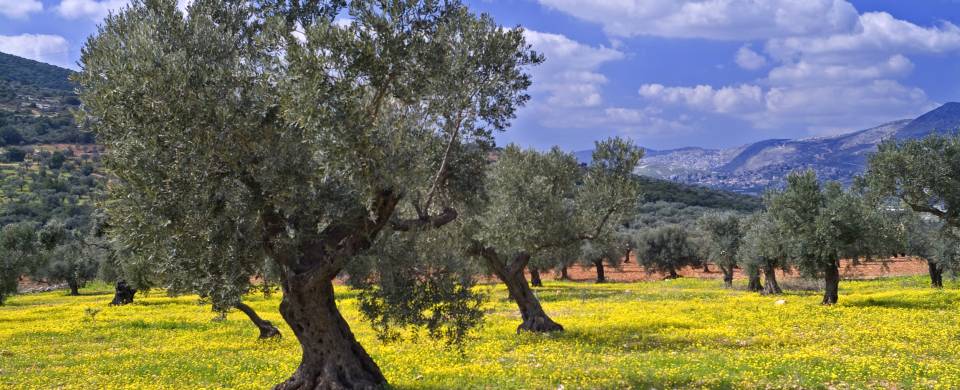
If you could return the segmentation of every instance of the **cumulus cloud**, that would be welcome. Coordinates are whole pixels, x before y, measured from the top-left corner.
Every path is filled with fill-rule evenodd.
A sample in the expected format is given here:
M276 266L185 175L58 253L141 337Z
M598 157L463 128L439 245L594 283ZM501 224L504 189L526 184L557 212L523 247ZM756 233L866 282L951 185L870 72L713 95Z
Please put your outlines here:
M908 74L913 70L914 64L903 55L895 54L884 61L880 61L861 64L835 64L804 60L778 67L771 70L768 76L769 82L773 85L830 85L859 83L865 81L890 78L898 78Z
M638 89L640 96L652 100L673 104L681 104L702 110L718 113L750 112L763 107L763 91L759 86L751 85L743 85L732 87L724 87L716 89L707 85L699 85L695 87L666 87L660 84L645 84Z
M768 0L764 1L746 0L538 0L542 4L581 19L601 24L609 35L624 37L644 35L672 38L697 38L723 40L749 40L802 35L818 35L850 32L859 28L857 10L845 0Z
M602 104L600 87L607 82L607 78L596 70L605 63L624 58L623 53L610 48L589 46L570 39L562 35L526 30L525 37L533 48L544 55L546 62L533 70L533 90L547 93L547 104L559 107L593 107Z
M759 69L767 65L767 61L765 57L752 50L747 46L742 46L737 52L735 58L737 65L744 69L753 70Z
M67 40L61 36L56 35L36 34L22 34L12 36L0 35L0 52L2 52L47 63L63 66L67 66L67 57L69 46Z
M87 18L95 21L99 21L106 17L111 11L115 12L119 10L129 2L126 0L105 0L101 1L91 0L62 0L60 4L56 7L57 12L63 17L69 19L76 19Z
M15 19L25 19L29 14L42 11L43 9L43 4L37 0L0 0L0 15Z

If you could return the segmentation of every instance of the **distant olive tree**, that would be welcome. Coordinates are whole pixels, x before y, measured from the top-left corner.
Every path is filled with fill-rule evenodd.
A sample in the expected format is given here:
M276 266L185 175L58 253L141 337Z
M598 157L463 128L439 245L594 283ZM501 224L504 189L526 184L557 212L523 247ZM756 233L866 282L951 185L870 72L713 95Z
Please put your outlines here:
M62 221L51 220L37 231L37 241L39 257L38 267L32 274L37 277L52 282L62 282L68 284L71 296L79 295L79 289L97 276L99 261L87 250L82 240L81 233L73 229L68 229Z
M730 213L711 212L704 215L697 221L697 226L703 234L704 247L703 251L709 259L721 269L725 287L732 288L734 272L737 267L737 256L741 244L742 232L740 216ZM756 291L760 290L758 274L750 273L749 290Z
M761 212L748 217L744 222L745 230L737 256L740 267L747 270L750 274L759 273L764 276L761 294L779 294L783 293L776 278L776 270L789 270L789 251L788 240L783 231L769 213Z
M28 274L35 263L37 255L36 228L34 224L26 222L5 225L0 232L0 306L10 296L16 293L20 279L24 275Z
M107 206L113 233L125 248L153 261L169 283L174 276L223 310L240 301L266 257L280 265L283 298L279 309L304 350L298 369L278 389L382 387L386 382L379 368L357 341L336 305L333 279L390 234L440 228L456 220L483 187L482 172L494 141L493 132L505 129L519 107L529 100L527 67L542 60L525 42L522 30L499 27L489 16L473 14L459 2L358 0L319 2L194 0L182 13L174 0L134 0L127 8L107 18L83 49L77 81L83 106L78 122L92 129L107 151L103 162L113 177ZM465 304L444 304L469 297L455 291L432 291L445 302L428 306L444 320ZM425 269L416 262L424 257L413 255L395 267L411 278ZM386 290L403 284L370 283L381 292L372 299L388 298ZM453 284L415 283L415 289L460 288ZM366 316L380 316L389 312L371 309ZM444 323L426 322L426 327L443 327Z
M634 239L637 262L649 273L656 272L666 274L668 278L679 278L677 271L685 267L695 267L701 265L698 250L685 229L678 226L664 226L646 230L638 231Z

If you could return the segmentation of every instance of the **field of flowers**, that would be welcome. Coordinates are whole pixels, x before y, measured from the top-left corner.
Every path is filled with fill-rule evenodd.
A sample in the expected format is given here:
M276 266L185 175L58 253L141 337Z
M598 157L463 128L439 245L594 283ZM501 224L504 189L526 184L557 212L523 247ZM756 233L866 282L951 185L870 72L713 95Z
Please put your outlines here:
M461 352L425 338L382 345L356 312L355 294L345 289L339 291L341 309L361 340L395 388L498 388L550 389L565 388L960 388L960 292L952 281L944 291L930 290L922 277L842 282L840 305L822 308L817 292L793 292L781 297L765 297L743 291L722 290L720 281L692 279L604 285L550 282L537 291L547 310L568 331L552 335L514 334L519 315L501 287L486 287L491 295L488 320ZM62 291L16 296L0 309L0 388L138 388L236 388L263 389L282 380L297 367L299 347L288 327L280 326L286 337L279 341L258 341L256 330L241 313L232 313L223 321L214 321L208 306L198 305L196 297L169 298L156 291L126 307L108 307L111 287L100 284L84 289L82 297L68 297ZM247 300L261 315L279 325L283 323L277 311L279 296L268 299L258 295Z

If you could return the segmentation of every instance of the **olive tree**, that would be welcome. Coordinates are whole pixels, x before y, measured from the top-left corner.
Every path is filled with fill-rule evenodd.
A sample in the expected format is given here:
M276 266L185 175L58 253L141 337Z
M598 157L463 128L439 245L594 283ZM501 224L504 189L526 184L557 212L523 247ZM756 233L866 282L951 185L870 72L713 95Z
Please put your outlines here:
M782 290L776 278L777 269L789 270L789 248L787 244L788 240L783 231L769 213L761 212L747 218L744 224L745 230L737 257L739 265L750 273L762 273L764 278L761 294L781 294Z
M740 217L733 213L726 213L712 212L704 215L697 220L697 226L703 234L703 252L722 270L725 288L732 288L734 272L737 267L737 258L742 236L742 231ZM750 274L749 288L754 291L759 291L759 276L755 274Z
M498 279L505 284L512 300L518 305L522 320L517 331L547 332L562 331L563 327L548 316L526 281L524 270L533 258L545 250L565 247L579 241L601 241L609 238L612 233L612 222L621 219L626 211L635 205L639 196L638 187L632 184L632 172L642 156L642 150L619 137L601 142L597 142L592 161L585 171L581 170L574 156L556 148L544 153L533 150L524 150L512 145L506 148L495 165L491 168L486 189L488 199L484 208L474 217L476 224L466 229L466 233L473 245L469 252L484 262Z
M693 267L700 266L701 262L698 254L698 250L685 229L676 225L668 225L649 229L638 231L635 240L635 247L637 262L649 273L657 272L665 274L667 278L678 278L678 270L688 266Z
M0 232L0 305L2 305L7 297L17 292L19 281L22 276L29 273L36 259L37 248L36 243L36 228L32 223L26 222L5 225Z
M769 213L776 221L788 242L792 266L808 277L822 277L824 281L823 305L837 304L840 277L839 262L843 258L856 261L860 258L891 254L897 250L897 236L876 205L851 191L844 191L839 182L829 182L822 187L813 171L791 173L787 178L786 189L769 194L765 199Z
M79 295L79 289L96 277L99 264L99 260L84 244L81 233L74 229L68 229L63 222L56 220L51 220L37 231L37 243L39 256L37 269L32 273L36 277L50 281L66 283L70 290L70 295Z
M299 367L278 389L382 387L386 382L379 368L356 340L336 305L332 279L373 248L384 234L440 228L457 219L459 209L477 195L494 132L505 129L517 108L528 100L526 67L542 60L528 48L520 29L502 28L487 16L473 14L457 1L281 1L195 0L182 13L173 0L137 0L106 20L84 47L76 80L83 105L78 121L93 130L106 148L105 165L113 176L108 207L112 227L124 247L153 261L160 273L191 286L222 309L239 302L265 257L280 265L283 296L279 310L303 348ZM398 268L410 275L422 270L412 255ZM428 310L456 310L464 305L434 304ZM452 292L433 294L448 300L471 298ZM414 284L417 289L435 288L433 284ZM387 290L396 285L376 284Z

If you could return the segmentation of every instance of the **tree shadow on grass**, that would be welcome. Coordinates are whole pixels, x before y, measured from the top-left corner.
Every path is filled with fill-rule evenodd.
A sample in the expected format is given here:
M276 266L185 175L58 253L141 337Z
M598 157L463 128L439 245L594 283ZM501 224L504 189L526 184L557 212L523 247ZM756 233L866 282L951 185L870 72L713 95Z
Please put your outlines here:
M954 310L958 301L956 297L936 297L924 296L926 297L913 299L896 297L868 297L864 298L850 297L845 300L841 299L840 304L843 306L866 307L906 309L927 310Z

